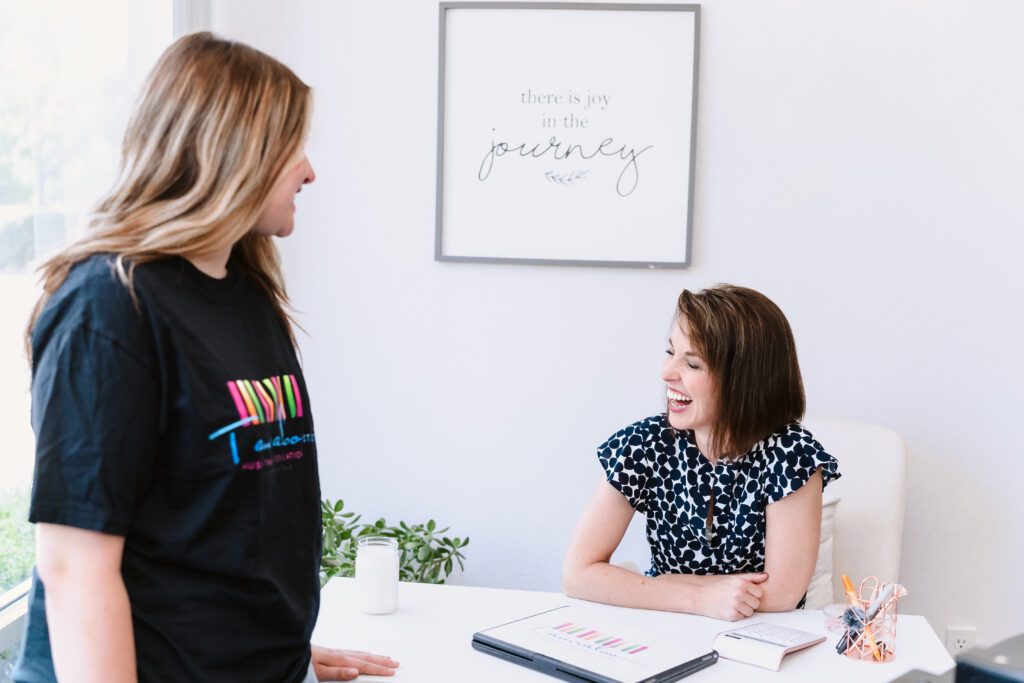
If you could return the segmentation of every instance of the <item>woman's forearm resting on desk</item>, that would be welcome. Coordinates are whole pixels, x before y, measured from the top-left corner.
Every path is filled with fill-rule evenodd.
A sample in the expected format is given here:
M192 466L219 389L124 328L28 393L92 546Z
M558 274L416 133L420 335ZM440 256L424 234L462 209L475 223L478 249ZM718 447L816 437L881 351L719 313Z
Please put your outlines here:
M766 523L766 572L725 575L665 574L651 578L608 564L635 512L629 502L606 481L600 484L585 509L569 547L563 569L563 588L568 596L622 606L699 614L726 620L735 620L750 616L755 611L787 611L795 608L806 590L816 560L821 499L821 474L815 474L804 487L768 507Z
M700 576L673 574L650 577L613 566L605 562L595 562L571 572L567 567L564 587L566 594L572 597L621 606L696 614L727 620L736 620L749 616L758 609L763 591L759 585L766 577L762 574L748 574L729 576Z
M134 640L129 600L121 572L124 537L59 525L39 524L37 530L37 570L46 592L46 611L54 668L59 680L112 683L124 683L137 681Z
M628 501L607 482L601 482L584 510L568 550L563 569L563 587L567 596L630 607L701 614L722 619L735 620L751 614L759 607L763 591L759 584L767 577L753 574L707 577L670 574L652 578L609 564L611 556L621 541L634 512Z

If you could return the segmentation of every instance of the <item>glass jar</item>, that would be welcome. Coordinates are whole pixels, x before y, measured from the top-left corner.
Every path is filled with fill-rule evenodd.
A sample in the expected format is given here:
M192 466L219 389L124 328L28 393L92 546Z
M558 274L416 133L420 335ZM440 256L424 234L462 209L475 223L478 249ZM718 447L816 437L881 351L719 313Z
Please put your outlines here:
M397 610L399 575L399 555L397 539L380 536L367 536L358 539L355 565L356 597L358 609L365 614L388 614Z

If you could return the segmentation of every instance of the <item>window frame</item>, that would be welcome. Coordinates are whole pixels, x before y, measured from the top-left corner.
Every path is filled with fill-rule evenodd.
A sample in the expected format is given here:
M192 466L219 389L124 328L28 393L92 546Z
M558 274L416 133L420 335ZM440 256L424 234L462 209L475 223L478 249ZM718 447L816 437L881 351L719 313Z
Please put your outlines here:
M23 636L24 628L24 623L28 608L28 592L30 588L32 579L29 577L0 596L0 652L11 649L18 645Z
M0 595L0 652L10 649L18 644L23 637L28 607L28 595L33 579L29 578ZM172 0L173 29L172 35L175 40L186 34L211 28L211 0Z

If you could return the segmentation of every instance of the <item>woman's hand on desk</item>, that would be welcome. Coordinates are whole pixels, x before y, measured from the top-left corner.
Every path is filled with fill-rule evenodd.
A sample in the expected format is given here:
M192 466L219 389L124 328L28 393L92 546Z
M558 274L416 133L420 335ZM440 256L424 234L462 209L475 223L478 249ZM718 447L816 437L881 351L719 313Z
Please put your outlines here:
M386 656L382 656L360 651L333 649L312 645L312 659L315 672L319 681L345 681L354 679L361 674L392 676L400 664Z
M703 576L680 574L661 574L656 580L669 584L684 585L691 589L696 588L695 605L697 613L714 618L732 621L751 616L758 608L764 593L761 584L769 578L767 573L747 573L730 575L711 575Z

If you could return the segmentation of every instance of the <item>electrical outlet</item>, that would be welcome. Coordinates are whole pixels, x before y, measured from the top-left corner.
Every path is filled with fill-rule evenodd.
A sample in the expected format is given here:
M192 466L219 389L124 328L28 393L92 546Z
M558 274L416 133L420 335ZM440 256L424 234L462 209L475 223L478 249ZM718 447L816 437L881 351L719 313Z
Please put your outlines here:
M946 630L946 645L949 652L955 656L973 647L976 643L977 631L976 626L966 625L949 625Z

